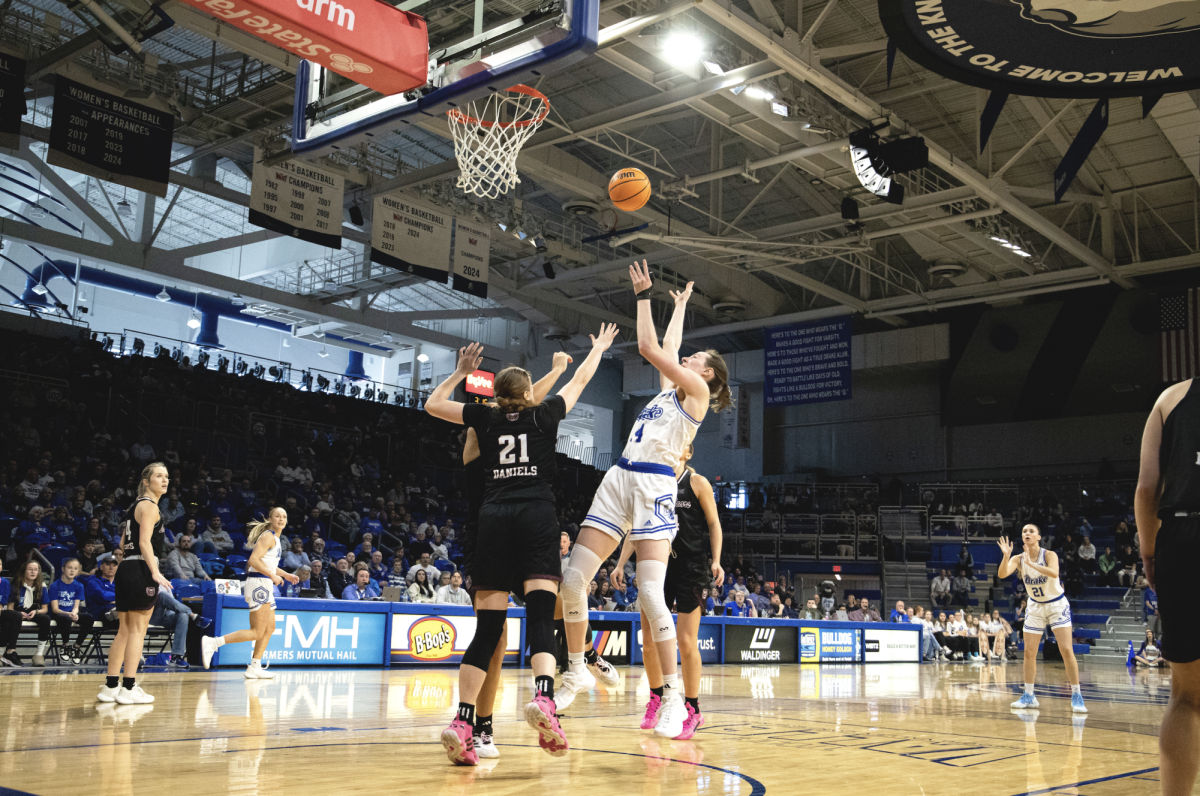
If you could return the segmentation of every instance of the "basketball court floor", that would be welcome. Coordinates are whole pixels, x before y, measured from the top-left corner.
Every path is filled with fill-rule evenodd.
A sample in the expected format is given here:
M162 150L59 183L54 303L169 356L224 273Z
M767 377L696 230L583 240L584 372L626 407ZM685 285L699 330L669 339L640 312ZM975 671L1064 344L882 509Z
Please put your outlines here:
M578 699L563 722L573 749L566 758L551 758L537 747L536 734L517 718L531 691L529 670L505 670L495 715L496 736L502 757L471 769L448 764L437 738L457 702L455 670L279 671L274 681L245 681L240 671L145 674L143 684L158 700L149 706L100 705L94 701L101 674L6 672L0 679L0 787L43 796L146 794L422 793L492 795L595 792L625 794L821 794L939 796L1064 794L1106 796L1158 792L1157 730L1169 691L1169 674L1098 665L1082 672L1090 715L1072 716L1067 688L1038 686L1040 709L1023 715L1008 708L1020 691L1020 664L984 665L706 666L700 701L708 722L691 742L660 739L638 728L648 690L639 669L622 668L622 684ZM1043 667L1050 682L1064 682L1060 664Z

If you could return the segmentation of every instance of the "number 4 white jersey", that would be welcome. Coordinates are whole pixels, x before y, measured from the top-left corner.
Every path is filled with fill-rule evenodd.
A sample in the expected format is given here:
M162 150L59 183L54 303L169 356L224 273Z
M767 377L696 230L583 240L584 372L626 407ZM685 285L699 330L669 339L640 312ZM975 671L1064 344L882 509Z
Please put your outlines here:
M695 437L700 421L691 417L683 408L674 387L657 395L638 415L623 452L622 457L630 462L664 464L672 468L678 463L686 447Z

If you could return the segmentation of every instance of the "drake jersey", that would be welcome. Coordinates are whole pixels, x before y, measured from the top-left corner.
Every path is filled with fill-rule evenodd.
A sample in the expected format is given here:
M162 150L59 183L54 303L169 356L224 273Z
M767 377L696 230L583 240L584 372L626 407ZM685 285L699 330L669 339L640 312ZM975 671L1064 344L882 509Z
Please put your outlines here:
M680 460L687 445L692 442L701 422L691 417L683 408L675 387L659 394L639 413L622 454L627 461L667 465L672 470Z

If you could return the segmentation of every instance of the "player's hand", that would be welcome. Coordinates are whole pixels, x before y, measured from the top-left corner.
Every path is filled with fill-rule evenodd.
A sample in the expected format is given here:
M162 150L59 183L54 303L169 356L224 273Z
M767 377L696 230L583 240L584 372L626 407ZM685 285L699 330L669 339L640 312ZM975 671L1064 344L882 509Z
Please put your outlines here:
M589 335L592 342L593 349L598 349L605 352L610 346L618 333L618 328L616 324L602 324L599 335Z
M1006 557L1011 557L1013 547L1013 543L1007 537L1001 536L998 541L998 545Z
M625 574L623 568L616 568L610 575L610 581L614 588L619 589L625 589Z
M284 581L278 574L271 575L271 579L274 585L282 585Z
M653 285L648 266L647 261L643 260L640 266L636 262L630 266L629 270L634 292L639 294L648 289Z
M482 344L476 342L459 349L459 355L456 373L465 377L475 371L478 367L482 360L482 352L483 348Z
M713 562L711 569L714 586L719 587L723 585L725 577L725 573L719 562Z
M170 580L160 573L154 575L155 582L169 591L173 590Z
M295 584L299 582L299 577L291 573L279 573L282 578L286 580L290 583Z
M677 307L681 305L686 304L692 294L694 282L688 282L684 290L682 291L669 291L669 292Z
M552 370L559 371L565 371L568 365L573 363L573 358L564 352L559 351L553 353L552 360Z

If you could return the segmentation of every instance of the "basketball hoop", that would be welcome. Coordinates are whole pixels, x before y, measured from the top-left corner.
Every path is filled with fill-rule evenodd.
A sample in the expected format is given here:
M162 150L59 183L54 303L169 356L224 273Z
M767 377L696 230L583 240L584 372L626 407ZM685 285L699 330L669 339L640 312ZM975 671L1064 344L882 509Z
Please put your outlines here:
M497 198L512 189L520 181L516 163L520 149L540 126L551 108L548 98L536 89L523 85L516 85L476 102L468 103L463 110L451 109L447 114L455 145L455 155L460 167L457 186L465 192L488 198Z

